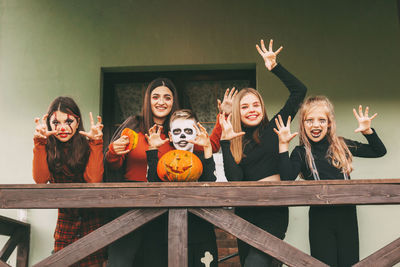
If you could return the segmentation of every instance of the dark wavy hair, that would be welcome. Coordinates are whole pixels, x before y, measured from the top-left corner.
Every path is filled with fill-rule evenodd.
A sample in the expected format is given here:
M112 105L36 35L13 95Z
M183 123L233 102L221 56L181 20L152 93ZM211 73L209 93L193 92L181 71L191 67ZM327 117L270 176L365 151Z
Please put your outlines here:
M90 151L87 138L79 134L79 131L84 131L83 123L81 117L81 113L79 108L73 99L69 97L60 96L53 100L48 109L48 116L46 122L49 131L51 129L50 120L53 113L59 111L72 115L78 120L78 126L77 130L70 140L66 142L61 142L53 135L48 137L48 141L46 146L47 156L47 160L50 172L54 174L59 173L67 175L80 175L84 173L88 160Z

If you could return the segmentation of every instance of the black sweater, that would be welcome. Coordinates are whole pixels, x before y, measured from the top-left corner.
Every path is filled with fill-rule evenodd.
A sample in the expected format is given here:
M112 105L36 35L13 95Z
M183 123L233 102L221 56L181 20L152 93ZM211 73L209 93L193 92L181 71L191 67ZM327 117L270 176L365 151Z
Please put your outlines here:
M212 241L216 241L216 238L213 225L194 215L189 213L188 218L188 243L192 244L193 243ZM203 171L198 181L202 181L204 182L208 181L212 182L216 181L215 170L215 163L213 157L205 159L203 155L203 152L199 153L194 152L195 155L199 157L203 165ZM146 151L147 156L148 168L147 180L150 182L164 182L158 177L157 173L158 155L158 150L150 150ZM164 235L164 242L167 242L168 238L167 233L167 216L161 216L160 220L153 225L159 230L153 229L160 234ZM159 232L161 229L162 233Z
M279 113L282 117L283 121L287 121L288 116L294 117L298 109L306 94L307 88L295 77L279 64L271 71L285 84L291 93L283 108L272 118L268 124L264 126L260 126L259 135L261 141L259 145L252 139L252 135L256 127L242 129L246 133L243 139L243 143L246 143L242 159L239 165L235 162L230 149L230 140L221 140L221 146L223 154L224 168L226 178L230 181L255 181L279 173L278 165L279 157L279 141L278 137L272 129L276 127L275 118Z
M280 153L280 161L279 165L281 180L294 180L300 172L303 174L304 179L309 180L314 180L312 173L308 165L306 157L306 152L304 146L297 146L293 151L289 159L289 152ZM310 141L311 145L311 150L321 180L343 180L344 176L340 169L333 166L330 159L327 158L327 154L330 144L326 137L324 139L317 143ZM374 130L373 133L369 135L364 135L369 143L365 144L355 141L344 139L346 144L354 157L375 158L384 156L386 153L386 148Z

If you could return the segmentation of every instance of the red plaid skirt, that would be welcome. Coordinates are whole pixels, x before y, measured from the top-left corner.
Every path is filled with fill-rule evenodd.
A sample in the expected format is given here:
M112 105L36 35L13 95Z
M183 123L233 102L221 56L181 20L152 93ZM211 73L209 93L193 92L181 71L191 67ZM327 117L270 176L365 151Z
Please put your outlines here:
M99 210L95 209L59 209L57 223L54 235L55 240L54 251L56 252L62 249L77 240L100 227L104 224L104 219ZM97 251L71 266L78 267L83 267L104 262L106 259L106 249L104 248Z

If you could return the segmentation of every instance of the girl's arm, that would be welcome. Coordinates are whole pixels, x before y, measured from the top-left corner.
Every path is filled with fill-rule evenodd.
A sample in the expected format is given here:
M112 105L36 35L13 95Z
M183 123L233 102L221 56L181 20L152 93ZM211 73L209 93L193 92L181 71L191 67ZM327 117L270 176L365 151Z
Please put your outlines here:
M154 125L153 127L149 129L149 133L145 135L147 141L149 145L149 147L147 151L146 152L148 168L147 176L147 180L150 182L162 182L162 181L158 176L157 171L158 159L159 161L158 154L158 150L161 146L169 141L168 139L163 139L161 138L161 134L163 127L161 126Z
M36 125L34 135L33 163L33 167L32 172L34 181L37 183L48 183L51 179L51 175L48 167L46 146L47 142L47 138L51 135L55 134L58 131L48 131L46 123L47 118L49 114L45 114L42 118L42 120L35 118L35 123Z
M80 131L79 133L89 139L89 144L90 152L88 162L84 174L84 178L87 183L98 183L102 181L104 171L103 158L103 131L102 133L103 126L101 117L97 115L97 122L95 125L92 114L93 113L89 112L90 118L91 127L89 132Z
M281 180L294 180L297 176L300 171L301 166L301 162L297 156L299 151L291 153L293 157L289 158L289 143L298 133L296 132L292 134L290 130L291 117L289 115L288 120L286 125L285 125L280 114L275 120L276 128L273 129L278 136L279 140L279 171Z
M97 183L102 182L103 175L104 171L103 160L103 142L102 138L97 140L89 140L90 153L87 165L84 174L84 178L87 183Z
M224 169L225 175L228 181L242 181L244 176L243 172L241 168L235 161L231 152L230 147L230 140L221 140L221 146L222 150L223 158Z
M32 172L34 181L39 184L44 184L49 182L51 178L51 175L48 167L46 147L47 139L39 138L34 137L34 142Z
M219 114L224 113L225 113L227 117L232 111L232 107L233 99L236 95L239 92L233 87L230 91L229 87L225 92L224 97L222 103L219 99L217 100L219 113L217 116L215 125L210 136L210 140L212 149L212 153L217 153L220 149L220 142L222 131L222 129L219 120ZM194 147L194 151L199 152L202 150L202 147L195 145Z
M203 158L205 159L200 158L202 162L203 166L203 172L198 181L203 181L203 182L207 181L212 182L216 181L215 170L215 163L213 158L212 156L209 158Z
M371 123L373 119L377 116L377 113L369 117L368 113L370 108L366 107L364 114L361 104L358 109L358 113L354 108L353 113L358 122L359 125L355 132L361 132L366 138L369 144L363 144L359 142L349 140L345 140L346 144L348 145L349 149L353 156L370 158L383 157L386 153L386 149L384 145L376 133L374 129L371 128Z
M290 95L286 102L284 106L279 112L279 113L285 122L290 115L293 118L296 114L300 105L304 99L307 89L303 83L302 83L294 76L278 63L276 62L276 58L279 53L282 49L282 45L277 51L273 52L273 41L271 38L269 45L269 49L266 49L265 45L263 40L261 40L261 49L258 45L256 46L259 53L263 58L265 62L267 69L276 75L284 84L288 88ZM263 136L263 132L261 128L260 136ZM275 123L273 118L270 123ZM266 138L270 138L268 134ZM273 124L272 127L276 127Z
M301 172L302 167L305 163L305 159L304 154L302 157L302 148L298 146L293 151L289 159L289 153L288 151L280 153L279 154L279 171L281 180L295 180L300 172Z
M162 182L162 181L158 176L157 171L158 159L159 161L158 154L158 150L156 149L146 150L147 161L148 167L147 178L148 182Z

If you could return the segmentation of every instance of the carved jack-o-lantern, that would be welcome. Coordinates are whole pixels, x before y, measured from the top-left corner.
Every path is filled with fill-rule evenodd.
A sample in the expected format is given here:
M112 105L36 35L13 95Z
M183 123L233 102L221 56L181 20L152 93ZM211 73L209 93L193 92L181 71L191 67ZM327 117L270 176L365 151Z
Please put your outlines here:
M182 150L172 150L163 155L160 159L158 163L157 170L158 175L162 181L181 182L186 182L197 181L201 175L203 170L202 164L200 160L196 155L191 152Z

